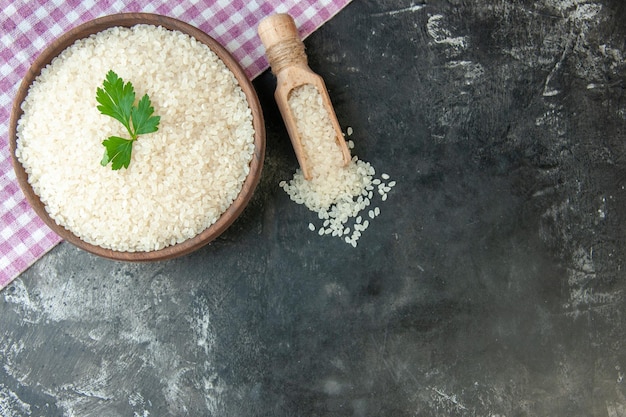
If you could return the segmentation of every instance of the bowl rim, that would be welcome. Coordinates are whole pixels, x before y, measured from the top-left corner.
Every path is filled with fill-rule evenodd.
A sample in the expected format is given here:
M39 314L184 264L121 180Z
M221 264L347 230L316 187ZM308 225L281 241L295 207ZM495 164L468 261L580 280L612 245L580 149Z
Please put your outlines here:
M112 260L136 262L145 262L171 259L188 254L206 245L222 234L237 218L248 204L260 180L264 160L266 139L265 125L261 106L255 89L239 62L218 41L195 26L172 17L150 13L119 13L99 17L83 23L65 32L53 41L36 57L23 78L13 101L9 126L9 145L12 164L20 187L30 205L45 224L63 239L88 252ZM155 251L124 252L105 248L84 241L64 227L57 224L49 215L39 197L33 190L28 180L28 175L16 156L17 140L17 123L23 113L21 106L27 95L30 86L46 65L50 64L55 57L76 41L112 27L131 27L139 24L148 24L182 32L207 45L226 65L235 77L245 95L252 114L254 133L254 151L250 165L250 170L237 197L232 203L220 216L217 221L195 236L184 241Z

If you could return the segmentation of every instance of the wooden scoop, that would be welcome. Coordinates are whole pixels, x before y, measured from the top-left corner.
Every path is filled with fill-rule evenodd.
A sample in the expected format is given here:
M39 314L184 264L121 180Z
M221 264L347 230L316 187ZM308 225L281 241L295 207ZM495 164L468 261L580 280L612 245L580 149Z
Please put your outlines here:
M263 19L258 26L258 31L260 38L266 49L266 53L273 72L277 79L275 98L285 124L305 179L311 180L311 168L310 163L302 144L300 133L297 128L295 120L288 103L289 94L293 89L303 85L310 84L316 87L322 98L323 105L327 111L336 134L335 139L342 153L344 165L348 164L351 159L350 152L346 144L323 79L309 68L304 46L301 40L293 18L287 14L275 14Z

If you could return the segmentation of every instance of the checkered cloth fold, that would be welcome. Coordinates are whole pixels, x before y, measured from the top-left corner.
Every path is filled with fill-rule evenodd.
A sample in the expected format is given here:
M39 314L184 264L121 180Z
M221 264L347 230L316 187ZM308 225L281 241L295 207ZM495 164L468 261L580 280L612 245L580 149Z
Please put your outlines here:
M12 102L21 81L34 59L53 40L66 31L82 23L101 16L125 12L141 12L161 14L179 19L199 28L217 40L236 57L251 79L257 76L268 67L263 48L256 32L257 24L263 17L276 13L290 13L294 18L304 39L348 4L351 0L178 0L0 0L0 131L0 290L4 287L53 247L62 240L36 216L19 188L12 166L8 142L8 129Z

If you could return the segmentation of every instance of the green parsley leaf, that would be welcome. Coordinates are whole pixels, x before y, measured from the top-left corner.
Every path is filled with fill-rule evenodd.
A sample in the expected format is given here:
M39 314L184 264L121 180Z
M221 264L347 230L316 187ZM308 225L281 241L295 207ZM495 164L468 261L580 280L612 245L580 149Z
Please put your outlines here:
M114 72L110 69L103 84L104 88L97 88L96 101L101 104L96 108L103 114L112 117L121 122L132 136L130 121L131 112L135 99L135 94L133 86L130 82L125 84L121 78Z
M142 97L137 106L131 110L131 117L133 126L137 135L143 134L152 133L158 130L158 125L160 121L160 116L152 116L154 109L147 94Z
M129 167L132 151L132 143L142 134L157 132L160 121L160 116L153 116L154 110L146 93L135 107L135 92L132 83L126 83L111 69L106 75L102 88L97 88L96 95L96 100L99 104L96 108L103 114L109 116L121 122L130 135L130 139L126 139L116 136L112 136L102 142L106 150L100 164L105 166L111 161L113 170Z
M112 163L112 170L118 170L123 167L128 168L131 159L132 147L134 140L130 140L115 136L111 136L102 142L106 149L100 165L105 166L110 162Z

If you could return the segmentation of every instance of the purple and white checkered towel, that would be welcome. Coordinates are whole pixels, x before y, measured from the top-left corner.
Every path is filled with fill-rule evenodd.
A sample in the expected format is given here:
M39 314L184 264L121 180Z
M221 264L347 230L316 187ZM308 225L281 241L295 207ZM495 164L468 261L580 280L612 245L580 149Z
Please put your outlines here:
M251 79L257 76L268 67L263 48L256 32L258 22L266 16L276 13L288 13L292 15L301 32L302 37L306 37L346 6L352 0L178 0L0 0L0 111L0 290L60 241L59 237L46 227L29 206L17 183L12 166L8 142L8 130L12 102L21 81L34 59L53 40L69 29L92 19L106 15L125 12L144 12L161 14L179 19L199 28L217 40L236 57Z

